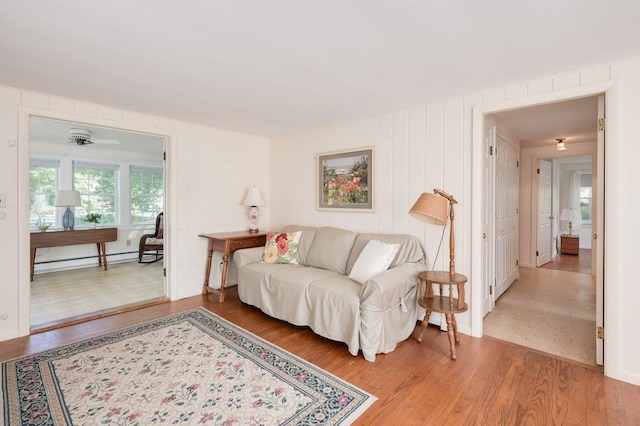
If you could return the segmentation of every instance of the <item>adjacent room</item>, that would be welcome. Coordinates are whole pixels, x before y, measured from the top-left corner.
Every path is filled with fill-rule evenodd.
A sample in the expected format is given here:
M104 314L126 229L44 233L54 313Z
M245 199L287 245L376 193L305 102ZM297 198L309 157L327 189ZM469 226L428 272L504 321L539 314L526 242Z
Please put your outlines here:
M165 298L162 254L164 247L150 251L140 244L142 239L158 236L157 221L164 209L164 139L156 136L33 117L30 121L30 227L32 244L31 330L40 330L118 310L144 305Z

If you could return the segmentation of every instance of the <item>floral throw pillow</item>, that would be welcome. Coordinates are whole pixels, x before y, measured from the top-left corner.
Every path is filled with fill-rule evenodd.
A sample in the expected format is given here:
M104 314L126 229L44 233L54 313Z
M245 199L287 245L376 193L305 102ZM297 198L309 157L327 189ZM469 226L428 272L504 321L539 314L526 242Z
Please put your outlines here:
M282 233L268 232L265 246L262 258L262 263L293 264L299 264L296 258L296 254L298 247L301 234L301 230L296 232Z

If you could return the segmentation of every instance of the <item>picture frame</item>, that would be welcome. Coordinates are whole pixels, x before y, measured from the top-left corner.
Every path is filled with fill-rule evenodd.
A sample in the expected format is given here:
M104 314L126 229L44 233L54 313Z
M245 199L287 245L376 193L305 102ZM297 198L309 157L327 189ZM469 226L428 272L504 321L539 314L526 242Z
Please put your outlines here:
M323 211L375 212L375 147L369 146L358 148L322 153L317 155L317 209Z

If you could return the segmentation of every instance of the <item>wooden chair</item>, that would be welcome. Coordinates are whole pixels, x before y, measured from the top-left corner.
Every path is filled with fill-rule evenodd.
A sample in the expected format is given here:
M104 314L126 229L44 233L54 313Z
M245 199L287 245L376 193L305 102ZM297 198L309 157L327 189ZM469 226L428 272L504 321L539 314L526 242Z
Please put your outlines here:
M163 221L163 213L159 213L156 219L155 226L155 232L152 234L145 234L141 236L139 244L139 263L152 263L162 259L163 257L162 250L163 252L163 236L164 232ZM143 256L155 256L154 260L147 260L143 261Z

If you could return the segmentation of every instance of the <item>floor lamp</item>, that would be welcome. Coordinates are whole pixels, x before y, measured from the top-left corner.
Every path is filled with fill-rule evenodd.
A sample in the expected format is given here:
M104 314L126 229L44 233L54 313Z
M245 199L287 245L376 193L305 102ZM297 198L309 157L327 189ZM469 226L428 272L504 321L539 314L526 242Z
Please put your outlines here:
M455 275L455 247L454 224L454 206L457 202L454 197L439 189L434 189L434 193L423 193L416 202L409 212L410 215L420 220L427 222L431 222L446 227L448 215L450 221L449 258L449 273L452 281Z

